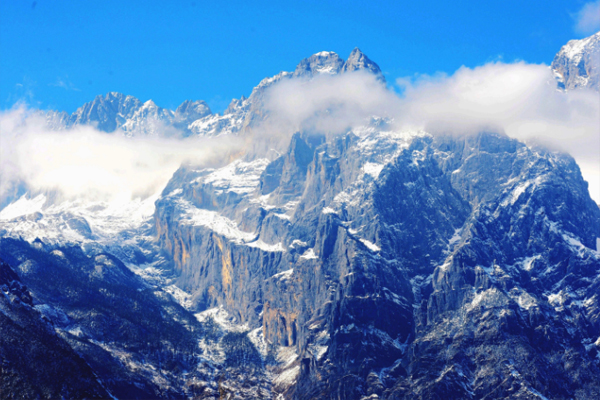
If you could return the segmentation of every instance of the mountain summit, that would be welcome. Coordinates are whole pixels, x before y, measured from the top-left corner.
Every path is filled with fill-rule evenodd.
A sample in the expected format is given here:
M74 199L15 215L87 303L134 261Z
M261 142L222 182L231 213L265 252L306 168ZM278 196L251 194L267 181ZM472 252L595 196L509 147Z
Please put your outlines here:
M356 47L351 53L347 61L342 59L334 52L323 51L315 54L301 61L296 68L293 75L295 77L311 77L320 74L329 74L331 75L362 70L373 74L377 76L380 81L385 82L385 79L378 65L372 61Z
M376 63L372 61L359 49L355 48L351 53L348 59L343 67L343 72L350 72L358 70L365 70L375 75L383 82L385 82L385 79L379 67Z

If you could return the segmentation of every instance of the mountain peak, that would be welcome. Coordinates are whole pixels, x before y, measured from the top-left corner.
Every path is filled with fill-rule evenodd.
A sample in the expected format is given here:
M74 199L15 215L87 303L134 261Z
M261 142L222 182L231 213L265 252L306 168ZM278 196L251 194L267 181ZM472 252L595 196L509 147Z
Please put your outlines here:
M189 123L206 116L212 114L212 112L206 102L201 100L193 101L189 100L185 100L175 111L175 117L179 120L184 120Z
M385 82L385 79L378 65L367 57L358 47L355 47L348 58L343 67L343 72L350 72L358 70L366 70L372 73L377 76L377 78L383 82Z
M143 103L143 106L147 108L148 107L156 108L157 107L156 103L152 100L150 99Z
M311 77L320 74L328 74L333 75L340 72L344 64L344 60L340 58L337 53L328 51L321 51L301 61L297 66L293 76L298 77L307 76Z
M355 47L346 62L337 53L330 51L323 51L316 53L300 62L293 73L293 77L312 77L316 75L323 74L335 75L335 74L360 70L365 70L377 76L378 81L386 82L378 65L367 57L358 47Z

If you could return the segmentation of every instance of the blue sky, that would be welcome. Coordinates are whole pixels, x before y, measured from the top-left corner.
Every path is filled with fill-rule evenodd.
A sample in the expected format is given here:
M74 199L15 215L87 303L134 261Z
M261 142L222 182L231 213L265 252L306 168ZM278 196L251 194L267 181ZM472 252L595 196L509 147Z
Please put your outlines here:
M225 1L78 1L40 0L36 1L0 0L0 109L8 109L18 102L26 102L29 106L71 112L97 95L115 91L133 95L144 101L152 98L160 106L173 109L185 99L206 100L214 111L222 111L232 98L247 95L261 79L284 70L292 70L301 59L322 50L336 51L344 59L354 47L358 47L380 65L388 81L417 74L452 73L462 65L473 67L497 60L508 62L523 60L532 63L550 63L554 55L568 40L586 36L596 25L583 24L579 11L586 5L585 1L574 0L466 1L305 1L301 2Z

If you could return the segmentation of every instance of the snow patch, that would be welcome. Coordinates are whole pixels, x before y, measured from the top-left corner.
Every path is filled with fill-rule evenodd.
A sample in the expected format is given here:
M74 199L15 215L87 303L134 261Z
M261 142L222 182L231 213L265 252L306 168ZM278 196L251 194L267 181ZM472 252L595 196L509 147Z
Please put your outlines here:
M539 254L534 256L525 258L521 261L516 264L519 268L526 271L530 271L534 268L534 264L536 260L541 258L541 254L540 256Z
M283 386L288 387L296 383L300 370L300 366L296 366L284 371L273 379L273 383L278 386Z
M296 248L296 246L301 247L307 247L308 245L309 244L305 242L298 239L294 239L296 240L293 240L291 245L288 247L292 248Z
M521 309L528 310L533 307L539 307L537 300L527 292L519 288L513 288L509 293L510 297L514 299L517 303Z
M235 318L231 317L227 311L222 306L218 306L204 311L199 313L193 314L200 323L205 323L211 317L216 324L222 329L227 332L245 332L249 330L248 326L245 324L241 325L236 323Z
M300 257L300 258L305 259L318 259L318 255L317 257L313 250L314 249L310 248L301 256Z
M247 246L252 247L258 248L264 251L271 252L284 252L286 251L282 243L281 242L274 244L268 244L259 239L253 242L247 243Z
M506 296L497 289L493 287L492 288L476 293L472 300L470 304L467 304L467 310L472 310L478 307L492 308L501 307L506 307L508 303Z
M267 356L268 352L268 347L266 342L264 338L263 329L259 327L259 328L253 330L249 332L247 336L261 355L263 359Z
M259 159L251 162L245 162L241 160L237 160L222 168L218 169L204 177L197 178L197 181L209 184L218 189L228 192L233 192L242 195L253 192L260 182L260 176L270 162L268 159Z
M214 211L196 208L189 201L182 199L177 199L176 203L183 210L183 215L182 222L196 226L203 226L228 239L237 244L244 244L255 239L255 233L241 231L238 227L237 223L225 217Z
M377 179L384 167L384 165L382 164L367 162L362 168L363 172L368 175L372 176L373 178Z
M271 278L275 278L279 280L280 281L286 281L290 279L291 279L292 276L294 271L293 268L276 274L271 277Z
M460 240L461 238L462 232L462 228L459 228L455 230L453 236L449 239L448 246L450 248L454 247Z
M374 252L378 252L382 249L380 247L373 243L365 239L360 238L359 240L370 250Z
M286 347L281 345L278 350L276 359L278 363L282 364L282 368L286 368L290 366L295 362L298 357L298 355L295 350L295 346L290 346Z

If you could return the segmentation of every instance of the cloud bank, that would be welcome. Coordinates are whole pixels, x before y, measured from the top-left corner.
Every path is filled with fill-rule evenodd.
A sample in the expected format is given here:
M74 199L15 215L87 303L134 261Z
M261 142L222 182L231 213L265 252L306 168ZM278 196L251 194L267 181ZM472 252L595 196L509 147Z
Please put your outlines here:
M0 114L0 124L2 131L0 138L0 200L9 195L13 186L23 181L33 191L57 191L66 197L108 201L125 201L135 198L145 198L162 190L177 168L185 162L201 165L220 162L239 146L235 138L203 139L176 139L148 137L128 138L118 133L108 134L87 126L77 126L67 131L54 131L47 128L45 119L37 112L19 107Z
M580 11L576 13L575 18L575 31L581 34L586 35L594 33L600 30L600 0L596 0L598 1L589 2L584 5Z

